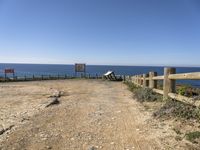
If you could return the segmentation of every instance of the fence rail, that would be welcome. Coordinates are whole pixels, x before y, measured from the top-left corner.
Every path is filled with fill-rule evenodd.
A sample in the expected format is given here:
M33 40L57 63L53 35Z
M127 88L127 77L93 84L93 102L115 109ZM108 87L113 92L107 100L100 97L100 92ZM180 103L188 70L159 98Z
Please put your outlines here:
M164 68L164 75L162 76L157 76L157 72L150 72L147 74L138 75L132 76L126 76L125 79L126 80L130 81L136 85L142 87L146 87L150 88L155 92L160 94L163 95L163 99L165 100L168 98L176 99L176 100L199 107L200 105L200 100L193 100L195 99L177 94L176 93L176 80L200 80L200 72L190 73L186 73L176 74L176 69L174 68ZM157 82L158 80L162 80L163 82L163 90L161 90L157 88L158 84Z

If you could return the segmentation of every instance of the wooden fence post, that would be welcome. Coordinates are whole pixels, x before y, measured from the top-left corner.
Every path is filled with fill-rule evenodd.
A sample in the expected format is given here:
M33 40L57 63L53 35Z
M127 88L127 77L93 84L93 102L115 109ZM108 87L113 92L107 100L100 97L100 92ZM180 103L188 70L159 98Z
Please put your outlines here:
M146 79L147 75L145 74L143 74L143 86L144 88L148 86L147 85Z
M144 85L143 84L143 75L140 75L140 86Z
M154 89L152 88L157 88L157 80L153 80L153 77L157 76L157 72L149 72L149 88Z
M140 82L139 79L139 75L137 75L137 85L138 87Z
M164 76L163 91L164 91L163 98L165 101L168 97L168 94L171 93L175 93L175 89L176 91L175 87L176 86L175 84L175 80L171 80L168 78L170 74L174 74L176 73L176 69L174 68L164 68Z

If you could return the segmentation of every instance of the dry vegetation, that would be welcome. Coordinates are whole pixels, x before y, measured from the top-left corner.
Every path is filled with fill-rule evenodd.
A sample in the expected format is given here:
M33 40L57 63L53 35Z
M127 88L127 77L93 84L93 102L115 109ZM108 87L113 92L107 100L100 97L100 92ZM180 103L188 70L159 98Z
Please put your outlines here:
M187 140L191 142L191 144L192 142L194 147L187 147L193 149L198 149L199 146L200 148L200 108L190 105L171 99L169 99L165 101L162 100L162 96L153 92L151 89L138 87L133 84L129 82L125 82L128 86L130 91L134 93L134 99L135 97L137 101L141 102L146 110L148 110L152 112L152 116L156 119L163 122L168 124L173 127L173 129L177 135L177 136L173 137L177 140L178 144L183 143ZM197 97L198 95L199 89L195 89L187 86L179 86L177 93L187 96L194 96L195 92Z

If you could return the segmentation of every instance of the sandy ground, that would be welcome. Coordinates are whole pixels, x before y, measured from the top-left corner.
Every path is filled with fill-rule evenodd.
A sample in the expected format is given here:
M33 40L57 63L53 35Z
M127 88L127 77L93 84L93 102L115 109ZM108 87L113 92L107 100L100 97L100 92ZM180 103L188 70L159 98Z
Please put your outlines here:
M112 82L97 80L75 80L66 80L31 82L7 83L0 83L0 131L2 131L0 138L0 149L4 150L11 149L21 150L25 149L42 150L48 149L79 150L93 150L97 149L110 150L131 150L135 149L140 150L150 150L156 149L160 150L165 149L189 149L189 143L186 141L179 142L175 140L176 133L172 130L173 126L164 122L154 119L151 112L145 110L144 106L133 99L132 94L122 82ZM58 90L62 93L60 99L59 97L60 104L49 107L44 107L51 101L52 97Z

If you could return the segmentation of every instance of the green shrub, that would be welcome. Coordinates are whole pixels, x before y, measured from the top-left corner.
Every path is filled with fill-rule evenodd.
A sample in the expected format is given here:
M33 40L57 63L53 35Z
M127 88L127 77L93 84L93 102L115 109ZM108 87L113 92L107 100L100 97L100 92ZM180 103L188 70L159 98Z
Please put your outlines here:
M177 89L177 93L181 95L186 95L187 91L188 86L187 88L187 86L182 86Z
M200 137L200 132L198 131L194 131L196 132L192 132L188 133L185 135L187 140L188 140L194 143L197 143L196 139L199 139Z
M138 87L134 84L130 82L126 81L127 82L124 82L128 87L131 92L132 92L136 89L138 89Z

